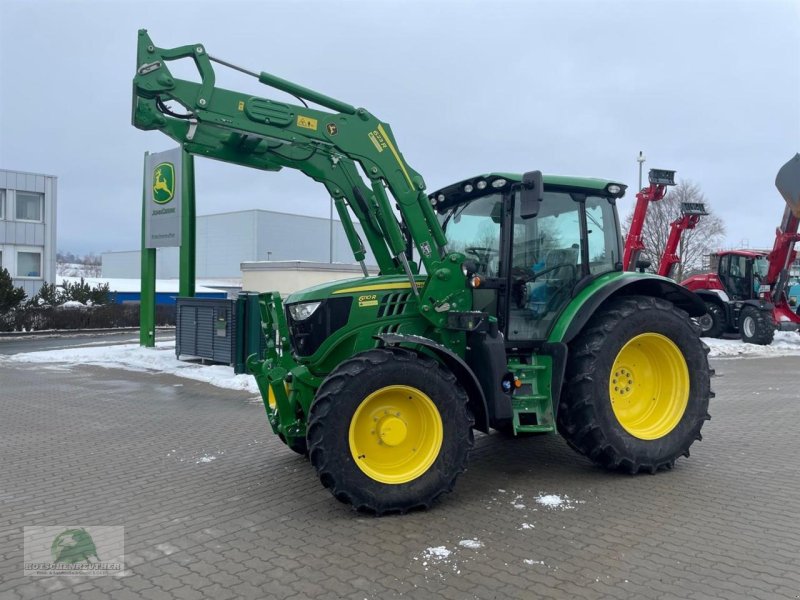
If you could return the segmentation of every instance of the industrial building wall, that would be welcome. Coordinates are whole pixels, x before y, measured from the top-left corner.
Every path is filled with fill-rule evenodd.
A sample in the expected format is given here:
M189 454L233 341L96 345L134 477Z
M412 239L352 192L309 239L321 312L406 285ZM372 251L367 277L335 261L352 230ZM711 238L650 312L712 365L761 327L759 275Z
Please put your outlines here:
M250 261L267 261L298 260L325 263L330 263L331 222L327 219L259 210L244 211L201 216L197 220L196 278L241 278L240 263ZM102 258L102 277L135 278L140 276L140 251L103 253ZM175 278L179 277L178 248L166 248L157 250L157 277L162 278ZM354 264L354 258L340 222L333 220L333 263ZM366 263L374 266L375 261L368 252ZM364 237L360 225L356 224L357 231Z
M264 261L268 260L275 261L298 260L326 263L339 263L350 264L354 263L353 254L340 222L334 219L332 228L330 219L281 213L269 211L258 211L257 255L249 260ZM368 252L366 263L371 265L376 263ZM364 235L360 225L356 224L356 228L363 241ZM333 255L331 261L331 232L333 236Z
M246 291L260 292L277 291L285 296L296 291L315 285L348 279L359 281L364 277L361 267L353 265L321 263L298 261L286 261L282 262L245 262L241 264L242 274L242 289ZM378 274L376 269L370 269L372 275Z
M56 274L56 225L57 203L57 179L53 176L5 170L0 170L0 265L9 271L15 285L23 288L28 296L32 296L39 291L43 283L53 282Z
M259 211L233 212L197 217L196 266L197 277L208 278L232 278L241 276L239 266L242 261L256 260L256 243L258 215Z
M108 252L102 254L102 278L139 278L141 273L141 251L136 250L132 251ZM175 247L159 248L156 254L156 276L160 279L177 279L179 275L179 248Z

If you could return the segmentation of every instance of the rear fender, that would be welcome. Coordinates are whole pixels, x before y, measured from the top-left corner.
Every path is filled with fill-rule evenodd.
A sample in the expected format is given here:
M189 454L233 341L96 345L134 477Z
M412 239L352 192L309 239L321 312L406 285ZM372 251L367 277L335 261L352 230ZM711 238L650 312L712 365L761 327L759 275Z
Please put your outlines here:
M637 277L627 276L614 279L592 291L588 297L584 297L580 294L567 306L559 320L572 317L566 328L560 328L557 324L553 331L563 331L563 335L556 339L551 338L547 341L568 343L577 336L589 320L606 301L619 296L631 295L652 296L665 299L686 312L691 317L701 317L706 311L704 301L696 294L679 285L670 279L655 276Z

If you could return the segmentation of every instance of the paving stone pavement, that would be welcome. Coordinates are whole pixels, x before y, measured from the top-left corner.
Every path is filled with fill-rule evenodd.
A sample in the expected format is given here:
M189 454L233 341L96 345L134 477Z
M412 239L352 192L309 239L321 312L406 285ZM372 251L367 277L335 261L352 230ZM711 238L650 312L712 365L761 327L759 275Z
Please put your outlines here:
M716 361L716 392L704 438L671 472L633 477L601 471L571 451L557 435L512 440L498 435L477 437L468 472L432 511L377 519L354 512L320 486L309 463L283 446L268 430L261 403L249 395L163 375L87 367L38 367L0 363L0 598L224 599L231 598L554 598L753 599L800 598L800 481L798 444L800 358ZM33 578L22 576L23 525L124 525L126 569L122 576ZM559 494L565 503L552 509L537 502L538 496Z

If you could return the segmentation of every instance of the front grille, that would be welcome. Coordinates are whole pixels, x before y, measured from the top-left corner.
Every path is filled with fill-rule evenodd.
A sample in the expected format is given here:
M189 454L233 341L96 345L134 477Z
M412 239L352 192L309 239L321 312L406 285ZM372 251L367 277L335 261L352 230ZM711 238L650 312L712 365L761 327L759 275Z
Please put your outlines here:
M336 298L332 298L322 301L321 305L308 319L301 321L295 321L292 317L287 304L286 311L286 317L290 333L290 341L294 354L304 357L314 354L328 337L338 330L345 326L348 321L353 298L349 296Z

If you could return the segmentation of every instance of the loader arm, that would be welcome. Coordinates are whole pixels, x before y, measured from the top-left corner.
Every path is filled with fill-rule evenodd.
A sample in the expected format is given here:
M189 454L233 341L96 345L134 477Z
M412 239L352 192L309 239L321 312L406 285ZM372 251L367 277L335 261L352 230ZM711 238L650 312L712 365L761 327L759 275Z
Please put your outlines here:
M700 217L707 214L702 203L683 203L681 209L682 215L670 224L670 232L658 267L657 274L664 277L670 277L673 269L676 264L680 263L681 258L677 252L684 231L694 229L699 222Z
M363 264L365 253L350 213L359 221L382 274L405 273L422 305L422 312L435 324L447 318L432 302L440 294L419 294L414 276L421 268L406 257L405 227L429 276L426 286L440 287L447 279L449 291L466 288L453 280L463 276L455 264L464 260L462 255L445 256L446 238L426 194L424 179L405 162L389 126L364 110L263 72L255 73L210 56L200 43L166 50L155 46L145 30L138 31L137 71L133 81L133 126L145 130L158 129L182 145L189 153L262 170L296 169L325 186L334 201L355 258ZM266 85L296 96L303 105L295 105L216 87L212 61L248 74ZM174 78L168 68L169 61L192 59L200 75L200 83ZM333 112L307 108L304 99L322 106ZM402 227L392 208L390 194L402 218ZM185 114L167 106L168 102L180 103Z
M636 203L629 231L626 237L623 254L623 271L636 271L640 255L645 248L642 235L647 213L650 203L660 201L665 197L668 186L674 185L674 171L655 169L651 169L649 175L649 186L639 191L636 196Z
M769 266L764 284L769 285L771 289L771 301L778 303L789 303L785 293L788 285L790 264L796 259L795 245L800 239L798 228L800 221L800 154L797 154L779 170L775 183L787 205L779 227L776 231L776 235L772 250L768 256Z

